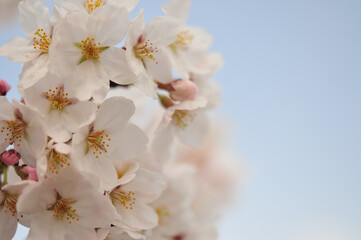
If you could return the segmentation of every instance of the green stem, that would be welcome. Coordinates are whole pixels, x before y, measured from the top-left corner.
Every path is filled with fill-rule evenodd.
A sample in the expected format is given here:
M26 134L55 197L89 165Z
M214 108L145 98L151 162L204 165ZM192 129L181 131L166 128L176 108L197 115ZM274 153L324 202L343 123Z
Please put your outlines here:
M6 166L4 166L3 171L3 183L4 185L7 184L7 173L8 167Z

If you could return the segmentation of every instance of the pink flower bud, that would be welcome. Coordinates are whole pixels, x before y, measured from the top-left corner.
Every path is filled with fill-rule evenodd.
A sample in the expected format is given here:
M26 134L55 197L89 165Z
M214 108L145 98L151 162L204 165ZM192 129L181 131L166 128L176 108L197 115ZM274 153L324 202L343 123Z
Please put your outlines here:
M179 79L177 80L172 82L171 85L174 90L173 89L170 93L170 96L173 100L178 101L182 101L193 100L195 97L197 93L197 87L192 81L188 80L183 80Z
M0 80L0 96L5 96L7 92L11 89L11 86L5 81L1 79Z
M38 176L37 174L36 169L35 167L27 166L26 166L21 169L22 173L23 171L27 176L27 178L25 179L29 180L38 181Z
M14 165L18 164L18 163L20 159L20 154L18 153L13 149L6 151L1 154L1 158L0 158L2 162L6 165Z

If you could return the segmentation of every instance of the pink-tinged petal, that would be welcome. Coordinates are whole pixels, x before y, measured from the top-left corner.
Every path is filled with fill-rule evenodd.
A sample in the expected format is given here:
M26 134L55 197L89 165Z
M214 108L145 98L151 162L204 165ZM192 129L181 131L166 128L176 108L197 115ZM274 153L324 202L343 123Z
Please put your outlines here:
M41 54L36 60L29 62L25 63L22 72L19 77L20 79L18 86L22 90L30 87L33 85L47 74L48 72L49 67L48 54Z
M153 45L158 47L167 46L176 41L178 34L182 29L183 27L181 23L176 18L163 16L159 16L150 20L145 27L144 32L145 36L144 37L145 39L149 39L152 44L153 42Z
M33 47L33 43L32 39L23 38L19 37L14 37L5 44L0 47L0 56L4 56L8 57L9 60L13 62L19 62L24 63L33 60L39 56L41 52Z
M168 83L172 81L173 80L172 69L171 63L165 51L166 50L160 49L154 56L155 60L147 59L143 60L145 61L146 68L148 73L157 81L163 83Z
M63 113L58 110L51 110L49 114L47 116L45 120L46 131L47 135L54 139L57 142L64 142L68 141L71 137L72 135L65 127L63 121L61 121L61 114Z
M116 205L116 208L122 217L124 224L132 228L140 230L143 229L150 229L155 227L158 223L158 216L153 208L141 202L137 202L133 205L133 209L127 209L121 205Z
M110 202L109 198L99 193L94 191L94 192L89 191L86 193L82 194L80 199L77 199L76 203L72 206L76 209L76 212L79 217L79 224L89 228L97 228L109 226L113 221L115 216L114 213L111 201Z
M186 22L190 9L191 5L191 1L189 0L169 0L168 4L162 6L162 9L166 16L172 16L177 18L183 22L184 23Z
M89 37L94 37L96 42L100 42L102 46L113 46L120 43L124 38L127 32L129 23L129 12L124 8L119 7L115 4L107 4L100 7L96 8L89 17L87 25L87 30Z
M116 161L118 160L129 159L136 157L145 152L146 148L146 144L148 143L148 139L144 132L137 126L132 124L129 124L119 129L110 130L109 136L112 140L112 144L110 144L109 151L111 154L111 158Z
M0 239L3 240L11 240L15 234L17 227L17 218L11 215L13 214L9 211L6 213L2 210L4 209L0 209L1 210L0 215Z
M126 57L126 51L122 49L113 47L111 47L104 52L102 53L102 57L101 62L110 79L114 82L123 85L125 85L133 83L136 81L136 76L129 66Z
M20 196L17 203L17 211L23 213L28 214L39 213L44 211L48 209L54 205L56 201L57 194L54 188L52 181L48 179L46 179L41 182L34 183L29 185L23 192Z
M28 142L29 146L30 150L31 148L32 154L31 154L35 159L35 160L40 157L43 153L45 149L46 143L47 138L42 125L41 126L39 121L39 125L28 126L26 129L27 139L24 139L23 142ZM32 161L29 165L34 166ZM23 158L25 158L25 155L21 154ZM22 148L22 144L20 144L20 148ZM24 160L25 163L25 159L22 160Z
M11 89L11 85L9 84L4 80L0 79L0 96L5 96L10 89Z
M95 113L97 110L97 105L91 102L79 101L78 103L72 104L68 106L62 111L61 115L61 119L66 129L71 132L75 132L79 130L80 127L90 124L95 118Z
M125 185L122 189L126 189L134 192L137 199L145 203L151 202L158 198L166 187L166 183L164 180L163 176L159 173L142 168L140 168L137 172L135 177L132 181Z
M42 1L38 0L28 0L19 3L19 8L20 24L22 27L27 36L32 37L33 37L35 32L39 29L43 29L47 32L48 36L51 28L49 17L49 9L45 7L45 6Z
M51 211L47 211L43 213L38 215L32 220L29 234L26 240L62 240L66 239L65 236L66 232L66 228L68 223L64 221L60 221L56 218L53 216L53 212Z
M100 107L97 113L97 116L93 127L97 130L109 129L112 128L116 129L117 128L122 128L129 121L130 117L134 114L135 110L134 103L130 100L120 96L116 97L113 97L106 100L104 102Z

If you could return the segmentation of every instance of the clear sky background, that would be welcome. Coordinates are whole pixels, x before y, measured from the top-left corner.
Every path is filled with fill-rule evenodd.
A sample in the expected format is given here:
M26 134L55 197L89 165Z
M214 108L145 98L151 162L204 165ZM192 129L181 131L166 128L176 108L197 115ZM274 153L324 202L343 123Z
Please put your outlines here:
M244 182L235 193L237 200L219 223L220 240L361 240L361 62L361 0L193 0L193 4L189 24L206 28L215 38L213 50L223 53L226 65L216 76L223 90L224 105L219 111L233 124L232 143L246 174ZM0 57L0 77L11 81L15 87L20 67ZM142 0L135 11L145 7L146 19L162 14L159 8L166 0ZM0 29L0 45L21 32L16 26L12 30ZM24 232L20 231L15 239L23 239ZM10 96L16 96L14 89Z

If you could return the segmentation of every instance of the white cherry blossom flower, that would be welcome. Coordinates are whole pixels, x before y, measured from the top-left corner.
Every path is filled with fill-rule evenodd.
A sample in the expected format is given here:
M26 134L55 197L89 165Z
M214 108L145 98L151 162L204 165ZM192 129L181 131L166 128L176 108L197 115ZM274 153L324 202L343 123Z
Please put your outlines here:
M164 83L170 82L172 79L172 71L170 63L164 49L170 44L176 40L179 27L179 22L175 18L169 17L157 17L151 20L144 26L144 20L143 11L141 11L135 19L130 24L128 35L125 42L126 58L133 75L123 76L125 77L134 79L134 85L140 89L149 96L156 98L156 86L154 80Z
M92 182L87 181L80 173L71 168L67 168L63 173L61 177L51 178L47 178L37 183L30 185L19 198L17 206L18 211L30 214L36 214L32 221L29 235L27 239L32 240L60 240L69 239L73 240L82 239L96 239L96 235L95 228L99 228L109 226L114 218L114 213L109 199L97 191L97 186Z
M124 50L119 48L113 47L122 41L126 33L129 22L129 13L125 8L119 7L113 4L107 4L102 7L96 8L91 15L84 11L70 11L59 23L58 29L54 35L50 53L50 57L52 70L56 75L70 83L70 86L79 100L88 100L92 97L94 101L98 103L102 101L106 95L109 88L109 79L119 84L130 84L132 80L122 77L130 71L126 63Z
M72 154L83 171L91 173L100 177L102 190L107 190L114 185L117 180L117 173L113 162L122 161L133 158L145 151L147 141L147 137L139 127L127 122L134 113L135 109L134 104L129 100L122 97L113 97L108 99L102 104L97 112L94 123L80 129L73 137L72 144L73 150Z
M207 111L203 108L207 105L207 100L203 97L198 97L193 100L181 102L173 105L167 108L162 120L157 130L156 130L152 145L152 151L156 158L163 162L168 160L170 158L173 148L173 144L176 139L186 144L194 147L198 147L201 145L207 134L209 129L209 123L206 115Z
M167 174L174 176L169 176L167 180L167 187L160 197L150 205L156 210L158 217L158 226L150 231L151 239L158 240L164 240L175 239L175 237L181 235L194 225L194 217L191 209L191 205L194 194L194 185L188 173L183 171L180 175L175 177L174 174Z
M72 162L70 155L71 151L71 147L67 144L63 143L58 143L53 140L50 140L47 145L47 147L44 154L38 159L37 164L37 172L38 176L43 178L50 175L57 175L61 173L63 169L67 168L67 167L71 166Z
M69 140L74 132L78 131L80 127L88 124L94 120L97 108L96 104L89 101L79 101L75 96L70 87L68 82L62 81L54 75L49 74L31 87L24 90L23 95L26 104L32 107L42 114L45 119L44 121L46 129L47 135L54 139L57 142L65 142Z
M159 197L165 187L165 183L161 174L142 168L138 170L134 179L126 183L119 185L117 184L108 194L116 211L119 215L121 220L114 223L114 225L120 227L124 226L137 231L154 228L158 223L158 217L156 211L148 205L150 203Z
M8 184L3 186L0 190L0 239L5 240L11 240L16 232L18 221L21 221L25 216L17 211L16 206L19 197L23 191L30 183L29 181L23 181L13 184Z
M14 145L15 150L20 153L23 161L27 164L32 166L36 166L36 161L41 155L45 149L46 143L46 136L43 121L39 113L25 105L15 100L10 104L4 96L0 96L0 152L2 152L10 145Z
M164 11L166 16L171 16L177 18L182 23L182 27L178 33L177 39L168 46L167 50L168 56L172 64L172 66L179 75L183 78L189 79L190 73L202 71L197 66L204 58L212 43L212 38L203 28L186 26L186 20L187 20L191 4L191 0L169 0L168 4L162 6L162 10Z
M22 74L21 73L19 86L22 88L27 88L34 84L48 72L49 64L48 56L50 45L52 44L53 26L50 21L49 16L49 9L45 7L41 0L26 0L19 3L20 23L24 31L26 36L25 38L19 37L15 37L4 45L0 47L0 56L7 56L11 61L16 62L25 63Z

